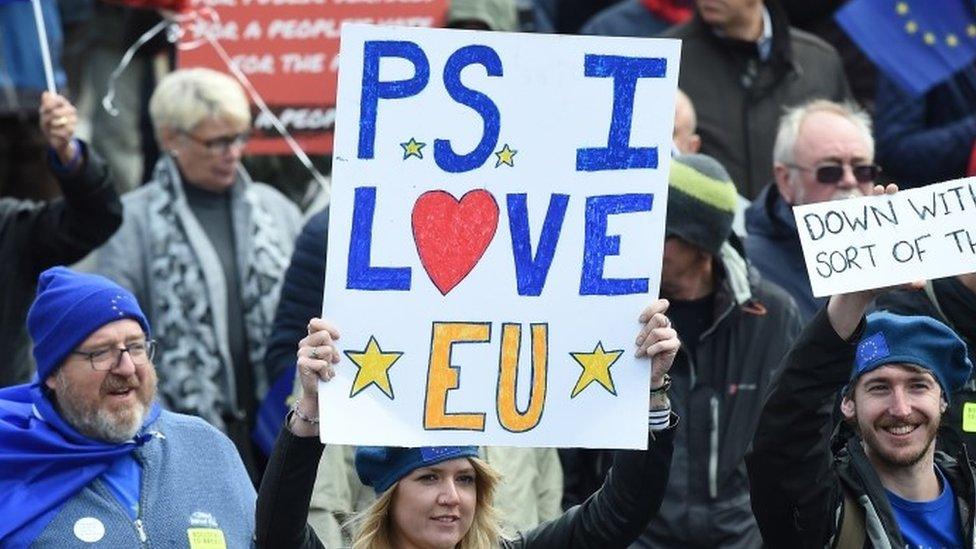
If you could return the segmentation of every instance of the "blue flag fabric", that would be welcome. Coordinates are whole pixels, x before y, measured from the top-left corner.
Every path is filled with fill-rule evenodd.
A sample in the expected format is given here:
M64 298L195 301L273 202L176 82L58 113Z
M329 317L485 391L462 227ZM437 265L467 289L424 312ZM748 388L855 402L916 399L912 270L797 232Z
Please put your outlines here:
M919 96L973 62L976 57L976 4L971 0L854 0L848 3L835 14L835 19L848 35L882 72L913 96Z
M146 432L146 427L156 421L162 411L155 402L147 414L141 431L132 441L116 444L91 439L80 434L63 420L45 395L39 382L0 389L0 495L0 546L13 533L24 527L34 527L33 522L45 516L53 520L54 515L51 511L59 508L79 491L104 472L118 458L151 440L153 435Z
M283 421L289 410L288 399L293 391L296 368L292 365L284 370L274 381L259 408L254 429L252 433L252 439L264 453L268 457L271 453L276 439L283 425Z

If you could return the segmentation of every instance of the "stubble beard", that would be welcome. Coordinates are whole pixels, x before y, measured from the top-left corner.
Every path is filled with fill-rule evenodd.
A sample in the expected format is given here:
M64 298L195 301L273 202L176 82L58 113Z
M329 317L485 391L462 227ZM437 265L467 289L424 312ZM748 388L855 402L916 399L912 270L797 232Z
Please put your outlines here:
M110 406L101 402L101 393L98 401L93 401L77 393L72 385L60 374L56 376L58 409L63 418L81 434L91 438L112 443L121 443L132 439L140 429L156 392L157 378L151 367L143 382L128 380L109 373L102 385L103 389L121 388L136 385L136 402L130 405Z
M931 421L920 424L917 428L926 430L927 441L918 452L906 455L902 455L889 451L881 445L875 432L883 429L879 426L874 426L867 432L860 428L862 439L871 452L871 456L881 464L890 469L906 468L914 466L923 460L934 444L940 421L936 419L934 423Z

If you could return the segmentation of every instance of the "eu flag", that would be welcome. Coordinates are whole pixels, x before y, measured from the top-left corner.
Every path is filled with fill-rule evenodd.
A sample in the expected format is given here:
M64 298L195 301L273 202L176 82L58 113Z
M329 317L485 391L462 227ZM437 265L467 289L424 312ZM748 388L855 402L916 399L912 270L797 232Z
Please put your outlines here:
M971 0L852 0L834 15L838 23L867 56L891 79L912 95L918 96L970 64L976 57L976 4Z
M283 424L284 419L289 410L288 400L293 391L296 368L293 366L288 368L278 376L269 389L268 393L260 404L254 428L251 434L254 441L266 456L270 455L277 437Z

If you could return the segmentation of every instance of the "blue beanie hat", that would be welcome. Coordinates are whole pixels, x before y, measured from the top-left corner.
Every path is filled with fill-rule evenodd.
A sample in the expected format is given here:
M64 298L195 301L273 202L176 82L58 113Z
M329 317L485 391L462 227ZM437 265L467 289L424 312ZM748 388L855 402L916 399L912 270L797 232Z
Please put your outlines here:
M58 368L68 354L72 351L91 334L106 324L114 321L128 318L138 322L148 337L150 333L149 325L135 298L130 292L107 278L99 275L79 273L67 268L58 266L45 270L39 277L36 297L28 313L27 327L34 344L33 353L37 368L35 383L44 380Z
M935 319L925 316L904 316L883 311L868 314L865 332L857 347L849 387L862 375L886 364L899 363L913 364L931 371L941 387L946 401L950 401L950 395L964 385L970 377L972 365L968 357L966 345L953 330Z
M402 478L417 468L429 466L457 458L478 457L477 446L452 446L411 448L391 447L375 447L363 446L356 449L355 464L358 475L363 484L374 488L377 495L381 494Z

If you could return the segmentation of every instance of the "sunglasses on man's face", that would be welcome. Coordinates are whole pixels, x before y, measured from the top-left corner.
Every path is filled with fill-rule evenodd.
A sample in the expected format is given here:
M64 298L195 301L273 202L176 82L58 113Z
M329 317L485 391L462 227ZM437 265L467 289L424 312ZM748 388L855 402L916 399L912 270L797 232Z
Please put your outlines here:
M842 180L844 176L844 166L847 164L823 164L813 168L809 168L796 165L790 165L789 167L795 169L814 173L816 181L823 184L836 184ZM855 180L859 183L871 183L877 178L881 171L880 165L872 164L859 164L850 166Z

